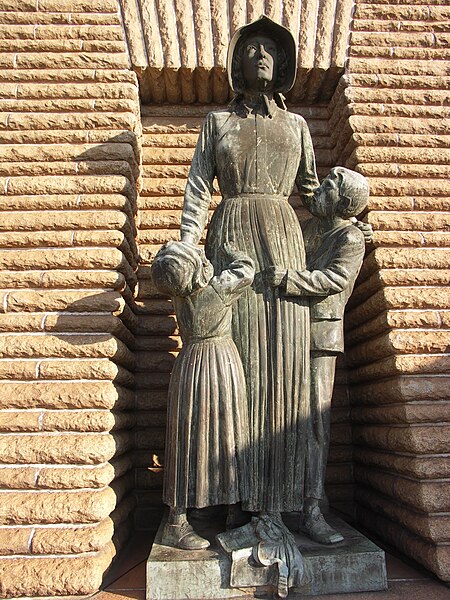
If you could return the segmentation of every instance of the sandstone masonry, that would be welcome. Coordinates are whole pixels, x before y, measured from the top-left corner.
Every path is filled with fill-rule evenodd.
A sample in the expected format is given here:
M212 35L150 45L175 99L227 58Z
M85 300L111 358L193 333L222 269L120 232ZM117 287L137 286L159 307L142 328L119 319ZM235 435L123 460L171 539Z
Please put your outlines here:
M210 3L198 0L199 15L191 34L174 39L175 24L161 2L161 30L147 27L156 16L143 15L145 30L141 36L143 0L0 0L0 597L89 595L95 591L132 526L155 528L160 515L167 385L180 341L170 301L155 293L148 268L160 244L177 238L186 177L201 123L207 112L229 95L221 61L226 43L219 13L211 14L214 44L203 35ZM358 170L368 177L372 191L367 218L376 232L346 314L346 360L340 362L335 389L327 491L331 503L447 581L450 577L449 434L450 252L449 213L449 8L446 1L357 0L351 27L349 58L344 78L345 36L330 34L348 28L352 1L338 0L334 21L321 11L317 31L309 4L294 0L285 24L303 21L298 31L301 67L289 108L305 116L311 129L320 178L336 163ZM234 2L230 27L235 27L265 10L279 20L284 4L248 2L247 14ZM290 199L301 220L307 216L296 194ZM312 26L323 43L313 43L307 33ZM201 62L189 63L192 47ZM176 66L176 46L184 63ZM149 43L157 31L157 44Z

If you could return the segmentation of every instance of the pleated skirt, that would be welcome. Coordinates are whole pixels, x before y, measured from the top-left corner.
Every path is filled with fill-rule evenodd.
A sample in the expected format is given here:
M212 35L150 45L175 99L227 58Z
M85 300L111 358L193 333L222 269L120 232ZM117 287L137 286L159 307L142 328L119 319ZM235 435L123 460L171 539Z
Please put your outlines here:
M309 362L310 328L308 303L305 299L284 297L277 288L270 287L265 281L263 271L270 266L301 270L305 268L305 254L302 234L295 212L285 199L266 195L251 194L223 200L213 214L206 242L206 253L218 273L227 266L228 259L223 252L224 243L230 243L254 259L257 272L253 286L239 298L233 306L233 337L241 357L247 389L247 409L249 425L249 460L248 499L242 502L244 509L254 511L288 511L301 510L303 504L307 441L309 422Z
M248 455L249 437L244 375L238 351L231 337L219 337L188 343L181 351L174 364L169 389L163 500L171 507L204 507L223 504L233 504L248 499Z

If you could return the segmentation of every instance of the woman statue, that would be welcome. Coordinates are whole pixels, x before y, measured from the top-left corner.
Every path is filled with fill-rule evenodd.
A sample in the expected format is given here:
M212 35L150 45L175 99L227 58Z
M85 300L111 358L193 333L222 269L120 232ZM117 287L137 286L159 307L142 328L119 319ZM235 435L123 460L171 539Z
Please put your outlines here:
M305 298L287 298L265 281L264 270L273 265L282 265L285 269L301 270L305 268L304 244L298 220L288 201L295 183L307 206L313 201L313 192L318 186L313 148L308 128L303 118L286 110L282 94L293 86L296 70L296 48L294 39L288 30L264 16L238 30L231 40L228 59L229 84L237 95L229 108L208 114L199 138L187 182L181 226L181 241L194 244L198 242L206 226L214 179L218 180L222 199L211 220L206 242L206 254L218 274L226 267L225 245L230 244L250 257L256 266L255 282L233 305L233 336L242 360L247 386L250 439L249 498L242 503L244 511L277 513L302 510L304 496L305 449L309 414L309 307Z

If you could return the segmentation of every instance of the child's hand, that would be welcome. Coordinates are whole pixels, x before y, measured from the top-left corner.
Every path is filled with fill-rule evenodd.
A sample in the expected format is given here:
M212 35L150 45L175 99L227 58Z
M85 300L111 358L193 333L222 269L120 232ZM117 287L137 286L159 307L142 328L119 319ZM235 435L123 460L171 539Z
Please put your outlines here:
M237 260L250 260L248 256L243 252L237 249L237 247L231 242L226 242L223 246L222 251L228 262L233 262Z
M353 217L350 219L355 226L362 232L364 236L364 240L366 245L371 243L373 240L373 229L371 224L360 221Z
M285 270L277 266L271 266L264 271L264 275L267 282L270 286L274 287L278 287L282 284L283 280L287 274L286 268Z

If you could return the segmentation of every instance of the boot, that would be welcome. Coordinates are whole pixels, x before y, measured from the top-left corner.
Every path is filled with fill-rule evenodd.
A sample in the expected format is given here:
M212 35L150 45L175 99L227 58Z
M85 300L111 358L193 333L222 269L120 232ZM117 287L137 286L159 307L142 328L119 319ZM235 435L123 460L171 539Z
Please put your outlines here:
M314 541L323 544L334 544L343 541L343 536L337 531L332 528L325 520L318 506L314 506L311 510L306 509L301 518L299 529L300 532L304 533Z
M178 525L172 525L167 523L164 528L161 543L165 545L185 550L199 550L208 548L210 545L209 541L196 534L189 522L185 521Z

